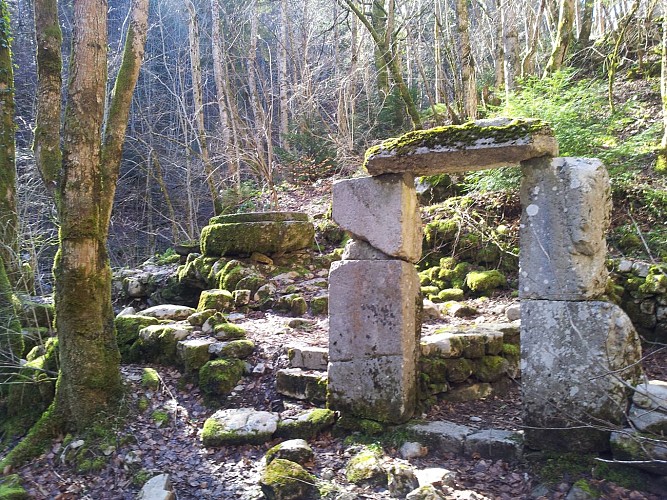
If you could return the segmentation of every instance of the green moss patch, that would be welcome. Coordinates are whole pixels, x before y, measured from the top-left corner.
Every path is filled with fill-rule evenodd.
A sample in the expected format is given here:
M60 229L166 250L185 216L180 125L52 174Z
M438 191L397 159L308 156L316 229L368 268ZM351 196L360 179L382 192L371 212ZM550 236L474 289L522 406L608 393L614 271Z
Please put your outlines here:
M218 359L207 362L199 371L199 386L206 395L211 396L224 396L229 394L241 379L245 370L245 363L237 359Z
M288 460L280 459L274 459L267 467L260 481L260 485L263 493L269 499L293 500L306 499L312 499L321 498L317 486L317 479L299 464Z
M506 284L506 278L504 274L497 270L492 270L488 271L473 271L467 274L465 281L466 286L474 293L483 294L489 293L493 290L501 287Z

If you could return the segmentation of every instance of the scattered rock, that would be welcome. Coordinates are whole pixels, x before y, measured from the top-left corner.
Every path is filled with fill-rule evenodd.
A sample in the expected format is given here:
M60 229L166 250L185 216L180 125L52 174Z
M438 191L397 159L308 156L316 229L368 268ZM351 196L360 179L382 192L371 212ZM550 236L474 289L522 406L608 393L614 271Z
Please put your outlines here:
M428 452L428 448L417 442L409 442L409 441L402 444L399 450L399 453L403 459L408 459L427 456Z
M388 484L387 485L390 495L395 498L403 498L415 489L419 487L419 483L413 468L409 464L398 462L390 465L387 469Z
M249 408L219 410L205 421L202 433L203 446L212 447L246 444L261 444L270 440L276 430L280 415L271 412L259 411Z
M260 482L262 491L267 499L272 500L294 500L315 499L320 498L316 478L297 463L287 460L276 458L267 467Z
M266 463L269 464L275 459L283 459L295 462L305 467L314 462L314 452L307 442L303 439L290 439L279 444L268 450L265 456Z
M179 305L162 304L162 305L153 306L141 311L141 315L148 316L163 320L167 320L178 321L187 319L192 314L196 312L196 310L190 307Z
M352 457L347 464L345 468L345 473L347 480L354 484L361 485L360 484L386 487L388 481L387 474L382 466L382 457L378 452L370 449L364 449Z
M137 496L137 500L175 500L176 496L171 483L169 474L160 474L149 479L144 485Z

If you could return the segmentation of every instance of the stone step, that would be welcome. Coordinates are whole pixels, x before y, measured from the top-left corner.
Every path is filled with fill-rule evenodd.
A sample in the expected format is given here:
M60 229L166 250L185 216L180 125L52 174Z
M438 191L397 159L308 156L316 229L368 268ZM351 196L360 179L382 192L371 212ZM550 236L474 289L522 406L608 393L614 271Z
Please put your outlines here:
M301 345L290 345L286 347L289 361L291 368L300 368L308 370L313 370L326 371L328 363L328 348L322 347L317 347Z
M315 370L306 370L298 368L279 369L276 374L276 388L277 392L285 396L301 400L307 400L313 402L325 402L327 394L327 372Z

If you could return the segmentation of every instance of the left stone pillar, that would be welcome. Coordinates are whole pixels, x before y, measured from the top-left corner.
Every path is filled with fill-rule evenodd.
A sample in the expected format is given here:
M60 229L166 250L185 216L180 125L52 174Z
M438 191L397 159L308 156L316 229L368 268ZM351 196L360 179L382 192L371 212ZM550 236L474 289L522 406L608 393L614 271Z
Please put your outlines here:
M413 176L406 174L392 174L338 181L333 188L333 219L354 238L346 250L343 260L332 265L329 280L329 332L328 403L330 408L360 417L393 423L405 422L412 417L416 404L417 382L417 358L420 331L419 314L421 303L419 279L414 264L421 256L421 223Z

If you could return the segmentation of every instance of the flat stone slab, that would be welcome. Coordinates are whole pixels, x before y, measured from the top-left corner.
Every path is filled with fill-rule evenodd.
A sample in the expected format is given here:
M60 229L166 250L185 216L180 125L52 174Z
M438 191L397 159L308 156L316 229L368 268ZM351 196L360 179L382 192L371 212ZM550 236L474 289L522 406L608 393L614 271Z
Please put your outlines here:
M464 445L464 455L471 457L476 455L494 460L502 460L513 462L520 460L522 458L523 444L523 435L517 432L495 429L489 429L485 430L481 430L467 436Z
M276 374L276 389L278 393L290 397L301 400L318 401L322 402L326 400L327 386L327 372L311 370L304 370L300 368L279 369Z
M501 118L492 120L481 120L461 125L455 125L410 132L398 138L389 139L367 151L364 165L371 176L393 173L401 173L408 172L418 176L431 175L443 173L457 173L515 165L526 160L543 156L558 156L558 145L551 129L544 121L530 119L515 119Z
M137 500L173 500L177 498L172 487L169 474L160 474L149 479L144 485L137 496Z
M278 413L259 411L249 408L219 410L205 421L202 436L203 446L212 447L245 444L261 444L270 440L277 427L280 418Z
M408 432L421 440L432 449L436 450L442 453L454 453L460 455L464 452L464 443L467 437L476 431L468 426L461 425L446 421L435 421L422 424L410 424L406 429Z
M520 194L522 207L520 234L521 247L520 258L519 297L523 299L554 300L590 300L604 295L607 281L605 234L609 225L611 209L611 189L607 171L599 160L578 158L541 158L522 164L523 177Z
M223 224L234 223L257 222L271 221L274 222L297 221L302 221L307 222L309 219L307 214L303 212L294 212L271 211L267 212L252 212L223 215L213 217L209 220L209 224Z
M388 256L413 262L418 261L421 255L423 237L418 202L412 174L356 178L337 181L333 186L333 194L332 217L343 229L349 232L357 239L368 242L373 247Z
M521 359L523 406L523 419L527 446L534 449L593 451L605 451L609 445L609 432L600 430L600 420L610 429L623 422L631 385L636 385L640 375L641 346L639 338L630 320L622 309L611 303L596 301L579 302L523 300L521 304L522 325L521 344Z
M310 370L315 370L326 371L328 364L328 348L307 346L291 345L287 347L289 363L291 368L300 368Z
M186 319L191 315L197 311L190 307L179 305L164 304L151 307L139 312L139 315L153 317L162 320L172 320L177 321Z

